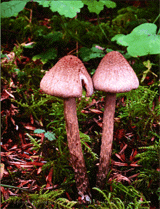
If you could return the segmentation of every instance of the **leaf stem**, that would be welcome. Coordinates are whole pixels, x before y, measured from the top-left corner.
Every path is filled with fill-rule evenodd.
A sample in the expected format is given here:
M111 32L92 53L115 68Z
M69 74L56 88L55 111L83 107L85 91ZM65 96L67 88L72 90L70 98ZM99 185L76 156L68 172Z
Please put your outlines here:
M2 184L0 184L0 186L8 188L18 189L26 191L30 191L29 190L22 188L21 188L14 186Z
M105 32L101 26L100 23L99 15L97 15L98 25L101 31L109 43L109 40Z
M159 14L153 22L154 23L157 21L160 16L160 12Z

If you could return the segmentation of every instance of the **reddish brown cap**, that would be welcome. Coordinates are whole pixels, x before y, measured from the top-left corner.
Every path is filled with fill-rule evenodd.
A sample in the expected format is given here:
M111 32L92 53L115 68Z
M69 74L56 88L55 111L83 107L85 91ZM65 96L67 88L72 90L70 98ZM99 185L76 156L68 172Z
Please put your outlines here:
M116 51L112 51L105 55L101 61L93 77L93 81L94 87L97 90L113 93L127 92L133 89L137 89L139 85L139 81L134 71L122 54Z
M93 85L92 80L81 60L79 59L75 56L71 55L67 55L62 58L45 74L40 83L40 87L45 93L59 97L67 98L72 97L81 97L82 95L82 87L84 84L86 91L86 96L91 96L93 93Z

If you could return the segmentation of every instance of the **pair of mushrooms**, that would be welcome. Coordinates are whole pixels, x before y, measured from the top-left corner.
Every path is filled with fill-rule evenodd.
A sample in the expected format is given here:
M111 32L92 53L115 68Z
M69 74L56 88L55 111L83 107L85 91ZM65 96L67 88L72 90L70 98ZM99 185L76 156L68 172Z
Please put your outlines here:
M88 176L87 178L87 173L80 140L78 122L76 108L76 98L82 96L82 87L84 86L86 90L86 96L90 96L94 93L94 89L99 90L106 92L105 105L104 109L103 122L102 140L100 156L99 168L97 178L96 186L102 189L109 169L109 162L111 154L113 137L114 119L115 108L116 100L116 93L125 92L138 88L139 84L138 78L133 70L127 61L120 53L116 51L112 51L105 55L101 61L92 79L91 78L82 62L77 57L72 55L68 55L62 58L46 73L42 79L40 84L40 88L47 94L56 96L64 98L64 113L66 124L66 128L69 151L70 151L70 161L72 166L75 173L75 177L78 193L85 202L89 202L91 197Z

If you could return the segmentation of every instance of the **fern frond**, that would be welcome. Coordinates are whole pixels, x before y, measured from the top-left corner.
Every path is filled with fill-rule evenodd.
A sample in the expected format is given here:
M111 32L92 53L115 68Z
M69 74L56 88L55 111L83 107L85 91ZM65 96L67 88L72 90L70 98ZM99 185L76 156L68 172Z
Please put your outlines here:
M155 164L153 165L157 164L158 165L159 158L160 152L160 140L159 142L155 142L154 145L149 146L145 147L139 147L139 149L144 149L145 151L141 153L138 153L136 156L136 158L140 158L138 163L141 164L139 163L144 163L142 164L146 167L150 167L148 166Z
M55 206L58 205L56 206L60 206L60 208L72 209L75 204L77 204L77 202L75 201L70 201L65 198L58 198L55 202Z
M2 203L8 203L6 202L11 203L17 204L16 203L22 200L22 197L18 196L11 196L6 200L2 200Z
M26 135L30 138L31 142L32 145L33 143L33 150L34 150L38 151L41 147L41 140L40 139L38 140L32 137L30 134L26 133Z
M93 160L94 160L98 159L98 155L92 151L92 149L85 143L87 142L91 143L91 140L89 136L81 132L80 131L80 135L81 143L85 148L88 152L89 153L90 153L93 158Z

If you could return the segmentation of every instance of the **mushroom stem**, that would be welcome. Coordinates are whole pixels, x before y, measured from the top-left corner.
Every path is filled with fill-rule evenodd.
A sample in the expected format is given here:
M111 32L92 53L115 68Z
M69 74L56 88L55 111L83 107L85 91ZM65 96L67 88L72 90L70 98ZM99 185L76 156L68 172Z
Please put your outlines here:
M107 93L106 96L105 100L105 104L103 118L102 138L100 155L99 170L98 170L96 186L102 189L105 183L106 177L109 170L109 166L112 149L113 134L114 124L115 105L116 103L116 94L114 93Z
M70 161L72 166L75 173L76 186L77 186L78 193L82 198L82 200L90 199L90 194L89 181L87 175L84 158L83 156L81 144L80 140L78 123L76 107L76 99L74 98L68 98L64 99L64 113L66 124L66 128L68 144L69 149L70 153Z

